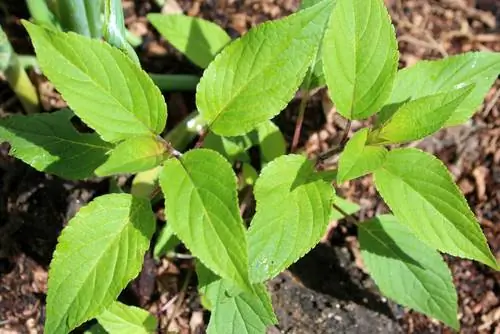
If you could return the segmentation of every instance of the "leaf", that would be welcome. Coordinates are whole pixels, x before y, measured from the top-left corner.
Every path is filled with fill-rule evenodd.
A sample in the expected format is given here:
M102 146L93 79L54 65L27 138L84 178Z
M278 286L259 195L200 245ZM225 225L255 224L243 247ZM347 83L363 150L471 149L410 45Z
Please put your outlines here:
M383 215L363 223L359 224L359 239L363 261L375 282L384 295L403 305L438 319L455 329L459 330L457 296L450 271L439 253L415 237L408 228L398 222L393 215Z
M225 156L231 163L238 161L249 162L250 158L246 152L249 149L254 146L260 145L260 155L262 163L270 162L279 156L284 155L286 151L285 139L277 126L271 121L267 121L260 124L252 131L244 135L232 137L228 137L220 136L211 132L206 137L203 144L205 148L209 148L218 152Z
M269 295L264 284L258 284L254 285L254 293L244 292L235 296L228 295L224 282L218 284L219 290L216 296L216 302L213 308L207 330L207 334L261 334L266 332L267 326L276 324L277 320L274 313Z
M158 166L154 168L137 174L136 174L132 181L130 193L137 197L141 197L150 198L154 193L158 186L158 181L159 175L162 169L162 166Z
M176 246L180 244L180 241L175 234L170 224L166 224L162 229L155 244L153 253L155 258L158 258L166 254L171 251L173 251Z
M323 71L322 49L321 44L316 52L307 74L301 87L302 89L311 90L325 85L325 79ZM336 0L306 0L301 2L299 10L303 10L309 8L323 1L331 1L334 5ZM323 39L329 20L329 16L324 16L324 21L320 23L322 24L323 30L321 34Z
M30 165L37 170L57 175L66 179L82 179L92 176L97 167L106 161L106 154L113 146L101 140L97 134L84 134L77 132L69 120L74 116L68 108L51 113L33 114L28 116L16 115L0 120L0 142L7 141L11 144L10 154Z
M236 178L230 164L219 154L214 151L205 149L197 149L188 152L179 159L172 159L167 161L160 176L160 184L165 196L165 204L168 222L176 234L202 263L215 273L242 288L251 290L248 275L248 266L247 243L244 225L239 213Z
M223 49L206 70L197 88L196 103L199 111L209 125L211 131L223 136L233 136L242 135L252 130L259 124L270 119L281 111L293 97L303 79L319 45L322 28L320 24L328 14L333 3L325 0L317 5L289 16L280 20L263 23Z
M382 164L385 158L387 151L384 147L372 146L367 145L368 133L369 129L365 128L355 133L353 137L348 141L344 150L340 155L337 179L339 183L360 177L372 172Z
M106 176L121 173L135 173L149 170L157 166L171 156L166 142L151 136L141 136L139 137L133 137L118 144L110 153L107 161L96 170L96 174L100 176Z
M416 65L399 71L396 78L392 94L387 104L399 104L431 95L443 93L470 85L475 84L474 89L460 104L446 123L447 127L463 123L473 114L483 101L484 97L500 72L500 53L480 52L471 52L435 61L420 61Z
M196 261L196 271L198 283L198 291L200 295L203 307L211 311L216 303L218 294L222 284L223 280L207 268L199 261Z
M199 18L182 15L165 15L153 13L146 16L152 25L157 29L164 38L196 65L202 68L206 68L221 49L223 49L231 40L230 36L217 24Z
M396 110L390 119L379 129L370 134L370 143L403 143L427 137L440 129L446 122L463 100L464 101L474 88L473 84L459 89L451 90L445 93L428 96L407 102L400 108Z
M72 33L65 33L45 29L23 21L33 43L39 63L44 73L54 85L77 115L87 124L98 132L105 141L113 142L128 139L132 136L152 135L161 133L165 127L167 112L165 103L159 90L147 74L140 69L137 65L119 50L99 40L91 39Z
M344 199L335 195L334 194L334 198L333 203L341 209L346 213L350 215L354 214L360 210L360 206L357 204ZM338 211L334 208L332 208L329 219L329 221L332 221L341 219L345 218L343 213Z
M398 53L396 36L391 20L382 0L338 0L330 19L323 42L323 68L330 95L341 115L349 119L361 119L366 118L378 112L390 95L397 70L399 53Z
M376 187L399 221L409 227L417 237L436 249L457 256L480 261L496 269L498 264L488 247L485 238L477 221L464 198L443 163L431 155L416 149L398 149L389 152L383 165L374 172Z
M45 325L45 333L66 333L86 321L98 315L116 299L121 291L140 271L145 253L149 247L150 239L155 229L155 219L148 200L136 198L128 194L112 194L99 197L80 210L75 217L71 219L59 238L49 272L47 304L47 319Z
M255 185L254 192L257 204L256 212L248 231L250 271L251 282L257 283L262 282L273 277L293 263L318 243L328 224L333 198L333 194L331 185L319 178L315 172L313 164L303 156L297 155L286 155L276 159L264 168Z
M137 307L131 306L119 302L115 302L101 314L97 318L97 319L107 332L111 334L139 334L156 333L157 325L157 321L155 317L145 310Z

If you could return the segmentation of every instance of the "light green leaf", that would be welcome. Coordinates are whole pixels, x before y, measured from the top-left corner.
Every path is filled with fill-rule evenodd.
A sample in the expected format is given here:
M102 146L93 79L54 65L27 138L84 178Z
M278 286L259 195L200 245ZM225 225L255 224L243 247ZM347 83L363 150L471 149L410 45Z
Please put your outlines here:
M317 50L309 69L302 84L301 88L309 90L320 87L325 85L325 79L323 71L323 64L322 55L323 53L321 45ZM301 2L300 11L306 9L323 1L331 1L334 5L336 0L306 0ZM323 30L321 34L323 39L330 17L325 15L324 20L321 24L323 26Z
M419 238L430 246L441 251L457 256L480 261L496 269L497 263L489 248L479 225L462 194L454 183L450 174L441 161L429 154L416 149L399 149L389 152L383 165L374 172L376 187L399 221L409 227L415 234Z
M112 145L101 140L97 134L85 134L77 132L69 120L74 116L70 110L66 109L52 113L34 114L27 116L15 115L0 120L0 142L7 141L11 144L10 154L22 160L36 169L68 179L82 179L92 176L96 168L106 161L106 153L112 149Z
M23 21L33 43L39 63L44 73L55 86L77 115L87 124L98 132L105 141L114 142L127 139L133 136L161 134L165 126L167 113L165 102L159 90L147 74L140 69L137 65L118 49L112 47L104 42L72 33L65 33L45 29Z
M322 29L321 23L329 13L333 4L329 1L325 1L280 20L263 23L223 49L206 70L197 88L196 103L201 115L206 119L210 129L218 135L229 136L242 135L252 130L259 124L270 119L281 111L293 97L303 79L319 45Z
M133 137L118 144L110 153L107 161L96 170L96 174L100 176L106 176L121 173L135 173L145 171L153 168L157 166L167 159L170 155L166 142L151 136L141 136L137 137Z
M214 151L206 149L196 149L188 152L179 159L172 159L167 161L160 176L160 184L165 196L165 204L168 222L176 234L199 260L213 272L244 289L251 290L248 274L248 266L247 243L244 225L239 213L237 194L236 177L229 163L219 154Z
M422 61L411 67L399 71L396 78L392 94L387 104L397 105L407 101L441 93L475 84L474 90L460 104L445 124L448 126L460 124L464 122L477 110L491 86L500 73L500 53L480 52L472 52L435 61ZM386 120L388 116L383 116L382 122Z
M158 258L166 254L171 251L173 251L176 246L180 244L180 241L175 234L170 224L166 224L162 229L155 244L153 253L155 258Z
M252 165L248 163L244 163L242 164L241 173L241 182L240 184L242 187L247 186L253 186L255 183L258 177L258 173Z
M44 332L53 334L66 333L86 321L98 315L116 299L121 291L140 271L145 253L149 247L150 239L155 229L155 219L148 200L136 198L128 194L112 194L99 197L80 210L75 217L71 219L59 238L49 272L47 304L47 318Z
M368 117L379 111L390 95L397 70L398 62L398 53L396 35L383 0L337 0L323 42L323 63L325 76L331 98L335 102L338 112L343 116L349 119L360 119Z
M131 306L119 302L115 302L101 314L97 318L98 322L102 325L107 332L111 334L141 334L156 333L157 325L157 321L155 317L147 311L137 307Z
M154 13L148 14L147 18L163 37L195 64L202 68L206 68L221 49L223 49L231 40L230 36L217 24L199 18L182 15L165 15Z
M207 309L211 311L215 305L217 300L217 296L221 287L223 280L203 265L201 262L197 261L196 264L196 271L198 283L198 291L200 295L203 306Z
M301 155L286 155L276 159L265 167L257 180L254 191L257 204L256 213L252 221L248 232L251 281L257 283L262 282L275 276L297 260L318 243L328 224L333 198L333 193L331 185L319 178L315 172L313 163Z
M333 203L341 209L346 213L350 215L354 214L360 210L360 206L357 204L344 199L338 196L334 195L334 198ZM331 213L329 219L329 221L337 220L345 218L343 213L338 211L334 208L332 208Z
M266 332L266 327L277 323L272 306L270 297L264 284L258 284L254 285L254 292L244 292L237 295L233 296L227 292L224 282L219 283L221 284L216 285L219 289L215 295L216 301L213 307L207 331L208 334L261 334Z
M348 180L354 179L372 172L382 164L385 158L387 151L384 147L367 145L368 133L369 129L365 128L355 133L353 137L348 141L344 150L340 155L338 172L337 177L337 181L341 183Z
M449 92L424 97L407 102L403 106L396 110L392 116L381 127L370 134L369 142L378 144L399 143L403 143L420 139L432 134L440 129L447 121L461 103L466 99L473 89L475 85L471 85L458 89L447 91Z
M214 133L210 132L204 140L204 147L209 148L218 152L225 156L231 162L238 161L249 162L250 158L246 152L249 149L254 146L260 145L260 152L261 162L264 164L273 160L279 156L284 155L286 151L285 139L277 126L271 121L267 121L260 124L252 131L244 135L232 137L228 137L220 136Z
M403 305L438 319L455 329L459 330L457 296L450 271L439 253L415 237L408 228L401 224L392 215L383 215L363 223L359 224L359 239L363 261L375 282L384 295Z
M154 168L153 169L136 174L132 181L130 193L137 197L141 197L150 198L158 187L158 181L159 175L162 169L161 165Z

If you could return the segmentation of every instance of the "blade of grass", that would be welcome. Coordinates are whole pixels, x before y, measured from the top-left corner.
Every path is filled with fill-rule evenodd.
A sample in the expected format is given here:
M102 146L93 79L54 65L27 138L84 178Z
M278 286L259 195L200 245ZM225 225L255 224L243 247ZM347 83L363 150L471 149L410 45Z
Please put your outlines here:
M7 82L18 98L27 114L39 112L39 101L37 92L20 62L1 26L0 27L0 71L4 73Z
M91 33L89 28L85 3L85 0L59 0L56 2L57 8L57 12L56 14L63 30L66 31L72 31L79 34L89 37L91 37Z
M58 30L60 29L60 25L55 16L50 10L47 5L47 3L43 0L26 0L27 7L31 17L33 21L37 24L51 29Z
M123 11L122 7L121 0L104 0L104 15L103 36L106 41L112 45L120 49L139 65L140 63L138 57L131 45L127 42Z
M86 0L85 3L85 7L88 25L91 37L94 38L98 38L98 39L102 37L102 18L103 0L94 0L90 1Z

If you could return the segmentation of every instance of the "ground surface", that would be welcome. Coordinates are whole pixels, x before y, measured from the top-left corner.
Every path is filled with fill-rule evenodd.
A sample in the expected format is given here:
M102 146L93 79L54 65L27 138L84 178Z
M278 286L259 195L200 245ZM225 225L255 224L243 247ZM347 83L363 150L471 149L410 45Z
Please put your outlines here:
M8 156L8 145L0 146L0 333L42 333L48 264L59 233L69 218L84 204L107 190L108 180L96 179L80 182L69 182L37 172ZM332 225L321 244L289 270L268 283L280 324L268 332L275 333L429 333L452 332L437 322L388 302L379 296L375 287L364 271L359 256L355 228L345 221ZM500 50L500 2L493 0L387 0L397 30L401 51L401 66L408 66L421 59L433 59L470 50ZM449 167L478 217L494 253L500 256L500 85L499 81L487 96L484 106L468 124L447 130L416 144L440 157ZM159 317L163 333L167 327L182 333L202 333L209 315L201 308L193 278L184 291L182 287L192 268L191 260L183 259L154 261L148 254L143 271L121 296L123 300L146 308ZM460 303L460 319L463 333L500 333L500 275L479 264L450 257L446 258L454 275ZM297 0L217 0L195 1L167 1L163 10L170 12L180 11L212 20L223 26L234 37L244 34L249 28L261 22L287 15L297 8ZM157 35L146 22L145 15L149 12L162 10L151 1L124 1L128 27L145 39L138 50L142 63L148 71L160 73L200 73ZM340 139L342 126L323 91L319 91L309 104L301 144L311 156L325 150ZM338 192L362 205L358 218L363 219L385 210L368 177L342 186ZM9 34L17 51L21 53L32 52L20 23L19 18L27 18L26 11L17 0L9 0L0 5L2 25L7 25ZM169 122L179 121L194 108L194 94L171 93L165 96L169 107ZM65 104L44 79L32 72L34 81L38 84L46 111ZM290 141L293 132L299 97L275 120ZM0 82L0 112L3 116L21 111L19 104L4 82ZM353 131L362 124L353 124Z

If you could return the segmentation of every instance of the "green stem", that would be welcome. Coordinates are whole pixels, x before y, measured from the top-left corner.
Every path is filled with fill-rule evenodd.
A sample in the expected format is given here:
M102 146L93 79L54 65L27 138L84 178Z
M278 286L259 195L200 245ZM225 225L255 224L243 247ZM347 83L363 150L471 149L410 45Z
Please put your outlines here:
M182 75L160 74L149 74L157 86L163 91L195 91L198 83L200 79L198 76L190 75Z
M132 33L128 30L125 30L125 36L127 41L131 46L135 48L140 46L143 42L143 38Z
M102 4L103 6L102 0L90 0L92 1L87 0L85 3L85 7L87 19L87 23L89 28L90 33L90 37L100 39L102 36Z
M49 28L57 30L60 29L59 23L57 21L54 15L48 7L46 2L42 0L26 0L27 7L31 17L36 24Z
M309 90L305 90L304 96L302 98L301 102L299 106L299 113L297 119L291 147L291 153L294 153L297 149L299 143L301 132L308 100L309 100L310 96L310 94Z
M87 13L85 4L85 0L57 0L57 15L62 28L65 31L71 31L91 38L91 32L88 24Z
M39 111L39 102L37 90L33 85L18 58L1 27L0 28L0 69L4 74L7 81L19 100L27 114L35 113Z

